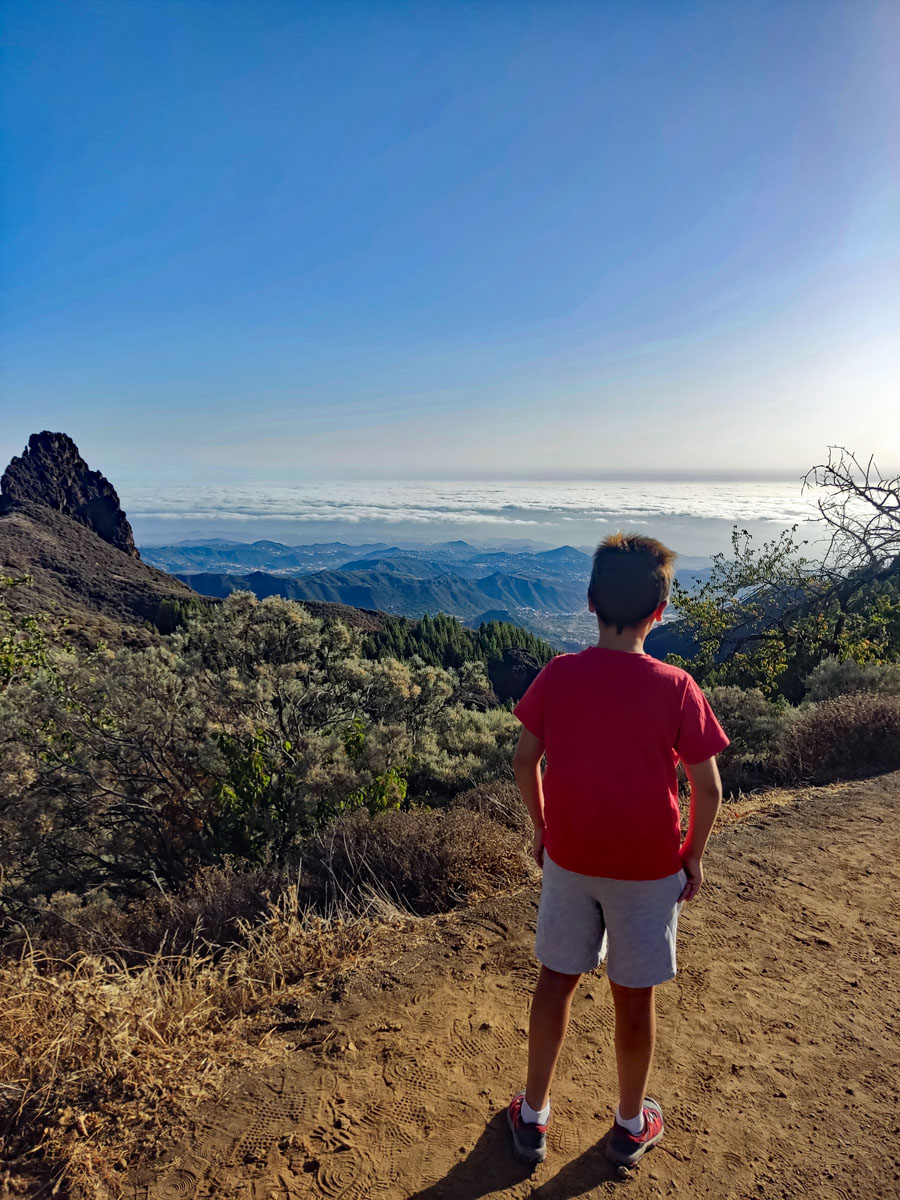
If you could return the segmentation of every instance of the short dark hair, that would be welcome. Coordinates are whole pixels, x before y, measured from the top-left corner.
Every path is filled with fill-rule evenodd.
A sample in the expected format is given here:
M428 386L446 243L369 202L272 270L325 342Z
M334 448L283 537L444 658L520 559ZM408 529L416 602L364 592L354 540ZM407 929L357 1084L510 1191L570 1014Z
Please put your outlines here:
M615 626L620 633L624 628L637 625L651 615L668 597L674 570L676 553L655 539L640 535L617 532L606 538L594 553L589 592L599 619L606 625Z

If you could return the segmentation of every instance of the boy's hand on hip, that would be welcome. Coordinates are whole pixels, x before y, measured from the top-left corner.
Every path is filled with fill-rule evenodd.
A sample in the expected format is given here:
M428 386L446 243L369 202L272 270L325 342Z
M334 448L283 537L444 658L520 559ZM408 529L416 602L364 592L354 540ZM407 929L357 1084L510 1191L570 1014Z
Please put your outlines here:
M544 852L544 829L535 829L533 836L532 855L538 867L543 868Z
M681 858L682 868L688 877L678 901L690 901L697 895L701 888L703 880L703 872L701 856L683 853Z

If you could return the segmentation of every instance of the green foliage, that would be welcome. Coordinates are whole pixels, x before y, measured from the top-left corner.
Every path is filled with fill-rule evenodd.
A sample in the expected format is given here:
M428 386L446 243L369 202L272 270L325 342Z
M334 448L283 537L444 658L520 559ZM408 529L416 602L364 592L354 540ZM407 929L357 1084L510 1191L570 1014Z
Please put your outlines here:
M479 662L485 665L501 657L506 649L517 648L531 652L543 666L556 653L553 648L530 632L508 622L490 621L473 630L468 629L455 618L439 613L433 616L426 614L418 623L395 617L387 617L384 629L368 636L363 643L363 651L368 657L377 658L387 655L403 660L418 658L429 665L457 669L468 663Z
M383 773L376 775L368 786L359 788L349 795L345 808L350 809L361 807L366 809L372 817L389 810L398 809L407 796L408 783L399 768L391 766Z
M280 838L287 829L292 829L290 797L297 780L289 768L274 774L271 768L270 736L264 729L257 729L242 739L221 731L215 735L215 742L221 754L226 773L219 790L220 809L211 844L217 854L257 861L265 858L274 841ZM282 748L290 754L291 745L287 741Z
M0 696L0 860L7 908L25 907L52 893L97 891L135 896L180 885L200 866L232 859L258 863L283 859L323 824L358 807L372 814L451 795L492 771L506 774L516 724L506 711L476 712L464 706L471 690L488 686L479 663L452 672L422 662L364 658L356 635L339 623L325 624L288 600L236 594L220 605L194 612L166 644L144 649L105 649L89 654L52 643L29 649L31 668L13 672Z
M784 782L789 774L785 760L785 739L798 712L782 698L769 701L760 689L744 689L731 685L708 688L706 693L716 715L729 737L731 744L718 758L725 795L734 794Z
M173 598L169 597L161 600L146 608L144 615L159 633L168 635L184 627L191 618L201 614L210 604L210 600L197 597Z
M31 681L40 670L46 669L48 662L48 645L53 633L47 616L17 611L10 607L8 596L16 589L27 588L32 583L29 576L0 576L0 691L15 682Z
M883 663L875 662L859 663L853 660L840 661L834 658L827 658L807 678L807 698L814 702L862 692L890 695L900 695L900 663L894 662Z
M804 696L806 679L825 658L848 659L859 663L900 660L900 570L880 570L871 574L839 575L805 556L795 528L756 548L749 532L734 528L731 557L714 556L710 578L690 593L676 584L672 598L683 628L697 647L690 659L672 655L669 660L688 669L704 686L729 685L759 689L767 696L781 695L796 703Z

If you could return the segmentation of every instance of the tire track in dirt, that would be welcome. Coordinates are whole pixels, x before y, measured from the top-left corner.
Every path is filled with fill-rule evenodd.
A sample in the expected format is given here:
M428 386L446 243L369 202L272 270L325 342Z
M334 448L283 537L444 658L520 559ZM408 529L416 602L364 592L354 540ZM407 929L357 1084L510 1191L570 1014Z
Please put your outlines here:
M679 977L659 990L659 1043L651 1090L667 1111L667 1137L625 1184L607 1165L602 1144L615 1100L611 1002L601 970L580 987L554 1093L548 1162L532 1173L510 1153L503 1108L524 1075L528 1004L536 972L532 950L535 895L529 892L492 901L430 930L431 944L393 967L391 977L363 984L340 1005L320 1005L321 1044L286 1042L282 1063L263 1076L241 1078L154 1179L135 1190L135 1200L368 1200L478 1200L482 1197L547 1200L610 1196L625 1188L630 1197L687 1196L716 1200L900 1198L900 1035L900 775L804 793L795 803L725 829L710 848L707 886L683 917Z

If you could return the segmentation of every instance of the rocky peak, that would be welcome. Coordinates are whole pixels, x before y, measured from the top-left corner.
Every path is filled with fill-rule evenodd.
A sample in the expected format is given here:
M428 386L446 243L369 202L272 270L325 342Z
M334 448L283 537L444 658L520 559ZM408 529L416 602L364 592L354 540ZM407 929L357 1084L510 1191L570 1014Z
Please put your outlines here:
M21 456L14 457L0 479L3 508L23 504L45 506L77 520L113 546L134 557L139 557L131 529L113 486L101 473L90 469L72 439L65 434L45 431L31 436L27 447Z

